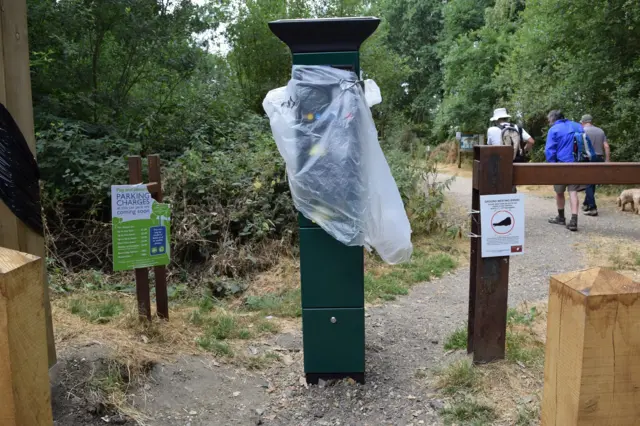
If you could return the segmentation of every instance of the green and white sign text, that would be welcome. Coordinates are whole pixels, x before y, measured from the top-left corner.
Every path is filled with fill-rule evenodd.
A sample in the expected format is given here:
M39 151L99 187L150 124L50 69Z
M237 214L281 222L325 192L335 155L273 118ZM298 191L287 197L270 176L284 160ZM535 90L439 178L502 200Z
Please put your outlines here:
M112 230L113 252L113 267L115 271L128 270L153 266L168 265L170 261L170 205L156 202L152 197L145 185L113 185L112 190Z

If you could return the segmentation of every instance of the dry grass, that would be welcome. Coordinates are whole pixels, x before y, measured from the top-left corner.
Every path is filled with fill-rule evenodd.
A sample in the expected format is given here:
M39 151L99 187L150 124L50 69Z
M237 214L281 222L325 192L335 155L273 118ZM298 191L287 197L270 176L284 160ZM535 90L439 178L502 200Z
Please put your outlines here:
M252 280L252 284L246 293L247 295L260 296L272 293L279 293L296 289L299 285L299 274L300 268L299 259L291 257L283 257L275 266L259 274Z
M636 281L640 280L640 242L629 239L625 239L610 237L595 236L591 237L589 245L577 245L576 247L583 252L587 262L590 267L605 267L616 271L631 278Z
M67 298L57 298L52 301L52 313L55 326L56 345L59 350L63 350L68 347L80 346L97 342L102 345L115 349L119 353L131 359L144 359L156 362L172 360L177 354L188 353L192 354L197 352L193 343L198 334L194 328L189 326L186 318L189 312L188 308L171 309L171 321L162 321L142 322L138 321L134 297L111 292L111 297L117 299L124 307L123 313L115 317L107 324L93 323L69 310ZM75 299L83 297L82 295L73 295ZM86 292L86 297L95 297Z
M543 384L544 339L546 331L546 303L540 302L531 304L524 304L516 309L509 311L509 323L507 339L507 360L484 365L472 366L466 358L456 361L441 371L437 383L446 397L447 408L443 414L447 419L459 421L482 424L488 414L492 415L490 424L495 425L524 426L537 425ZM466 347L466 330L455 331L450 340L454 350Z
M440 163L452 164L457 162L458 146L458 140L450 140L439 145L434 148L431 152L429 157L432 161L436 161Z
M438 172L444 174L452 176L458 176L464 178L472 178L472 167L471 163L467 163L463 162L461 165L461 168L458 168L457 164L440 164L438 167Z

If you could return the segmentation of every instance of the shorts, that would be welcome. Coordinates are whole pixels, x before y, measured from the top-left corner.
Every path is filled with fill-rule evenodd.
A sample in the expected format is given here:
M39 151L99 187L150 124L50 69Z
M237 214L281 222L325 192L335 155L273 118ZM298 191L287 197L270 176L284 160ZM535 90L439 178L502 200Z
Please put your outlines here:
M568 188L568 192L577 192L584 191L587 187L589 185L554 185L554 191L558 194L564 194L567 190Z

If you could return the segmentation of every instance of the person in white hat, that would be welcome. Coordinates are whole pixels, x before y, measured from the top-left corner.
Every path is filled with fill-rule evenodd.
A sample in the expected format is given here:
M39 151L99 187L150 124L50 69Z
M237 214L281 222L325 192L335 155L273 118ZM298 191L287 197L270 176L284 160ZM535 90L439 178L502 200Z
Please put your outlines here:
M494 123L487 131L487 145L507 145L507 141L511 144L516 145L519 147L514 154L514 162L526 162L525 153L530 152L535 141L524 129L509 122L511 117L507 112L506 108L496 108L490 121ZM512 189L514 193L517 192L515 185Z
M509 127L514 127L517 131L521 131L522 143L526 143L525 151L530 152L535 141L525 130L516 125L510 123L508 119L512 117L507 112L506 108L498 108L494 110L493 116L489 120L495 124L487 130L487 145L503 145L502 138L503 129Z

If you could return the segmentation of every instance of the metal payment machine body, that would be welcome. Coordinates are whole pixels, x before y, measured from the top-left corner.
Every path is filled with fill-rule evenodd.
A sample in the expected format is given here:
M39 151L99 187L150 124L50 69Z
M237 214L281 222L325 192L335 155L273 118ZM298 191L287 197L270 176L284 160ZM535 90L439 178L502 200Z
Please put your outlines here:
M364 284L364 251L362 246L347 246L334 239L316 224L299 214L300 253L304 364L307 383L317 383L320 378L325 379L349 377L364 384L365 358ZM326 65L360 74L359 47L378 27L380 20L375 17L302 20L280 20L268 23L272 32L288 45L292 53L293 65ZM304 163L305 158L299 158L299 166ZM356 196L352 202L359 202ZM304 139L297 142L304 144Z

